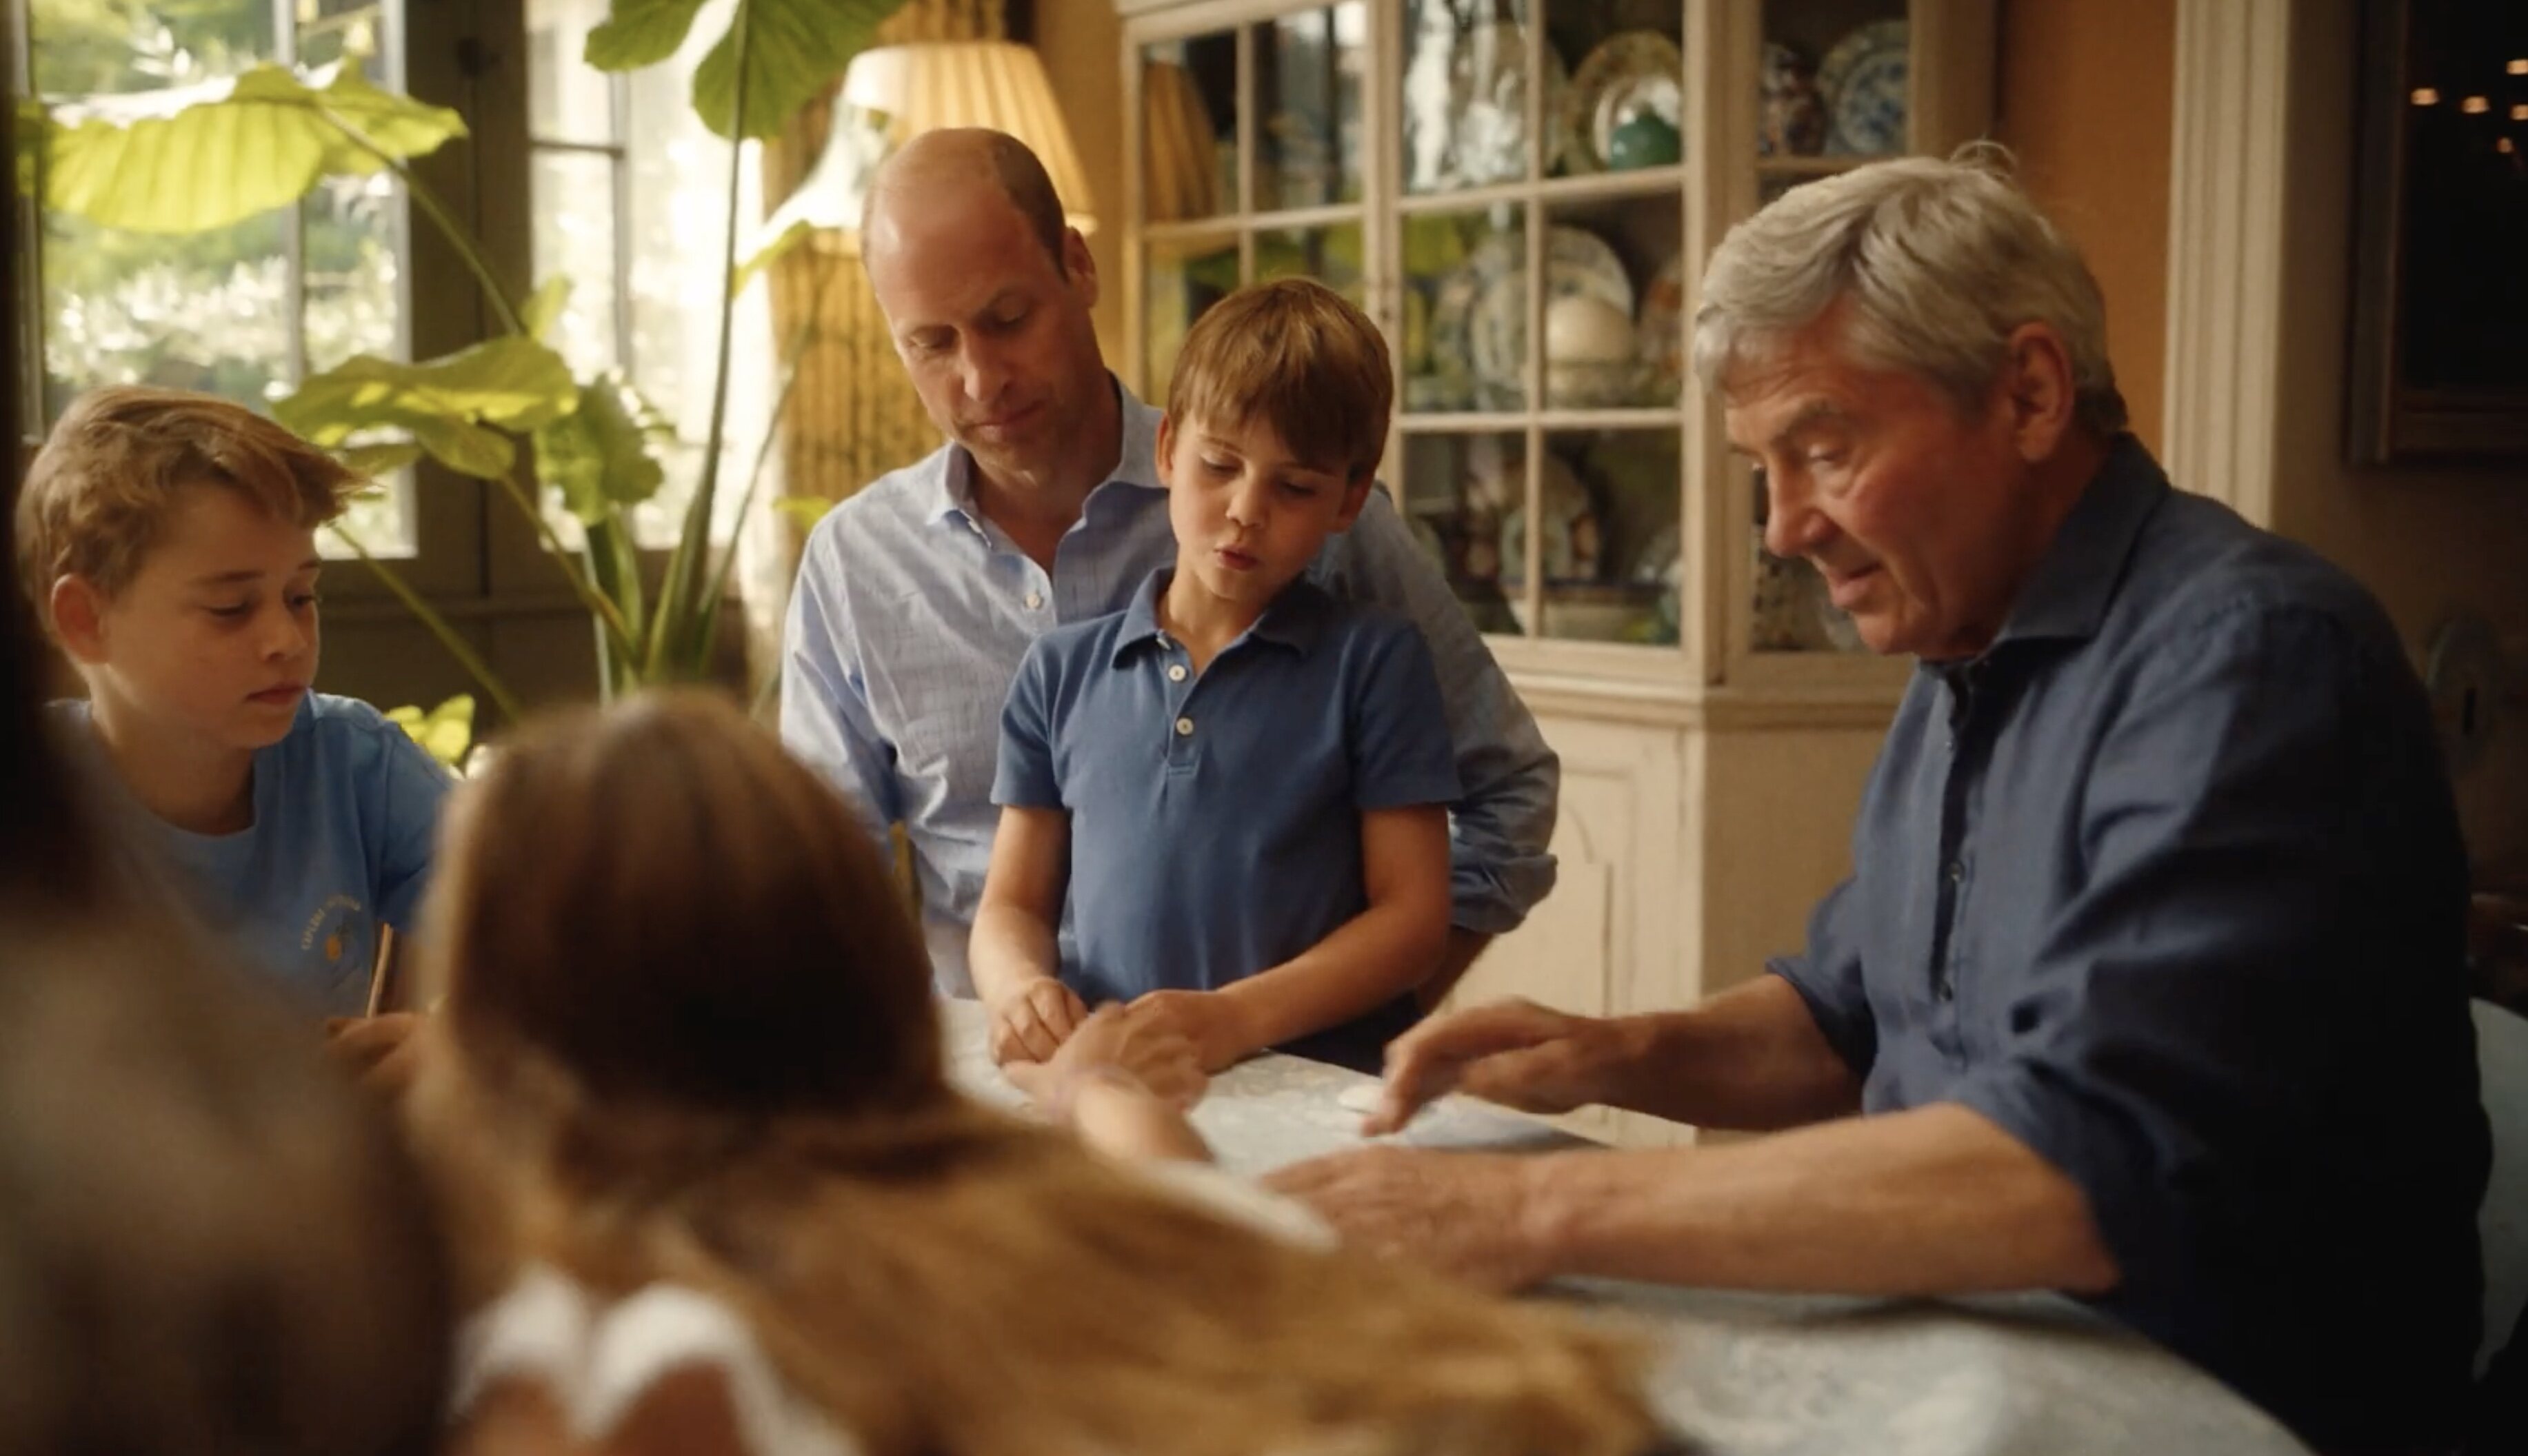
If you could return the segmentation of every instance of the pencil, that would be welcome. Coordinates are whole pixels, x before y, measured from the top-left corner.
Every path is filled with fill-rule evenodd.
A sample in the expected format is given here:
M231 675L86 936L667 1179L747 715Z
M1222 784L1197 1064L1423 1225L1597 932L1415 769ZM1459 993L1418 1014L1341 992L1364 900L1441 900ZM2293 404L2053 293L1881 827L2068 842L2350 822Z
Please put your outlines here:
M393 963L395 947L395 933L392 925L381 923L378 930L376 953L373 964L365 1014L373 1017L385 1011L392 991Z

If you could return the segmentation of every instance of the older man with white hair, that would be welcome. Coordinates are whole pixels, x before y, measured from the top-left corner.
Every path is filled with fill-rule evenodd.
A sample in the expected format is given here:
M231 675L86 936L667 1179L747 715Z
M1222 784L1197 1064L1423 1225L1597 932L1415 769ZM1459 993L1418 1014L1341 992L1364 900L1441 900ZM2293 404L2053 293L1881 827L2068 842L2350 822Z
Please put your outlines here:
M1590 1020L1516 1002L1427 1022L1391 1048L1384 1128L1452 1086L1542 1112L1601 1103L1769 1138L1706 1146L1499 1158L1382 1148L1295 1168L1281 1179L1359 1241L1510 1285L1575 1273L1719 1286L1898 1294L2052 1287L2080 1296L2222 1377L2326 1450L2433 1450L2455 1438L2477 1326L2476 1208L2488 1163L2462 971L2465 858L2423 695L2385 613L2342 571L2171 483L2125 424L2094 280L1991 154L1883 162L1794 190L1734 230L1711 259L1695 330L1697 371L1723 397L1729 441L1763 469L1771 551L1810 559L1873 650L1920 659L1863 802L1849 878L1816 910L1805 953L1687 1012Z

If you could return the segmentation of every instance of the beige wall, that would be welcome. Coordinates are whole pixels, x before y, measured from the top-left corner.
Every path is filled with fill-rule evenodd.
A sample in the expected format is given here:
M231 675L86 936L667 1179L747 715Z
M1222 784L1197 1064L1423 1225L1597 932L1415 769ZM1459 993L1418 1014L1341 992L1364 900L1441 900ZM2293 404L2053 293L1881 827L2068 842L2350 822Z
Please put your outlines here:
M1093 196L1099 227L1087 239L1103 286L1094 318L1098 337L1110 365L1121 365L1123 314L1122 238L1124 220L1124 136L1121 104L1121 26L1110 0L1034 0L1034 42L1049 69Z
M2343 463L2343 415L2349 289L2358 40L2357 0L2303 0L2294 13L2284 284L2281 397L2287 416L2277 424L2275 526L2349 568L2385 601L2419 661L2435 626L2454 607L2479 611L2494 620L2513 663L2528 668L2528 468L2490 471L2355 469ZM2481 767L2457 783L2470 848L2480 865L2528 872L2528 709L2513 707Z
M1995 136L2015 150L2028 188L2081 249L2104 292L2111 354L2138 435L2155 449L2160 445L2176 0L2003 0L1999 13L2000 67Z

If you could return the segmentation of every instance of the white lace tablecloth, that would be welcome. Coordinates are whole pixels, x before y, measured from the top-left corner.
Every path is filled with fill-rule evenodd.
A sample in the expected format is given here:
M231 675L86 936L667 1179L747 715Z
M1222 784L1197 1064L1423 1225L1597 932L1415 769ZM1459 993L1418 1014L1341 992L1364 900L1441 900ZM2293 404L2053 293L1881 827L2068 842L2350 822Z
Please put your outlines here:
M2190 1365L2072 1301L2051 1294L1933 1301L1736 1294L1611 1281L1570 1280L1549 1292L1652 1327L1663 1349L1653 1390L1659 1406L1691 1449L1718 1456L2307 1456L2306 1449L2277 1423ZM1250 1174L1367 1142L1356 1131L1361 1114L1338 1102L1345 1091L1375 1085L1364 1075L1285 1056L1250 1060L1216 1078L1192 1118L1227 1169ZM1393 1140L1414 1146L1501 1148L1574 1146L1575 1139L1544 1124L1468 1099L1448 1098ZM946 1002L953 1076L974 1095L1008 1106L1022 1101L983 1054L979 1009L972 1002Z

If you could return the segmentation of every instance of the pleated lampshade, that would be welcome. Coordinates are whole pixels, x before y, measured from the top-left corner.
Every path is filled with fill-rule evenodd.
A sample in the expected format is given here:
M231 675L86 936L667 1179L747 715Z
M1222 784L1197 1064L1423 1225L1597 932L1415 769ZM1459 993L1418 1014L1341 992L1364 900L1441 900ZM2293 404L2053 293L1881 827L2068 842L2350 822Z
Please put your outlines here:
M890 141L898 145L920 132L946 128L980 127L1001 130L1025 142L1042 162L1065 207L1068 223L1085 234L1096 229L1094 201L1041 59L1031 47L1008 41L943 41L876 47L855 57L846 74L840 98L849 105L885 114Z

